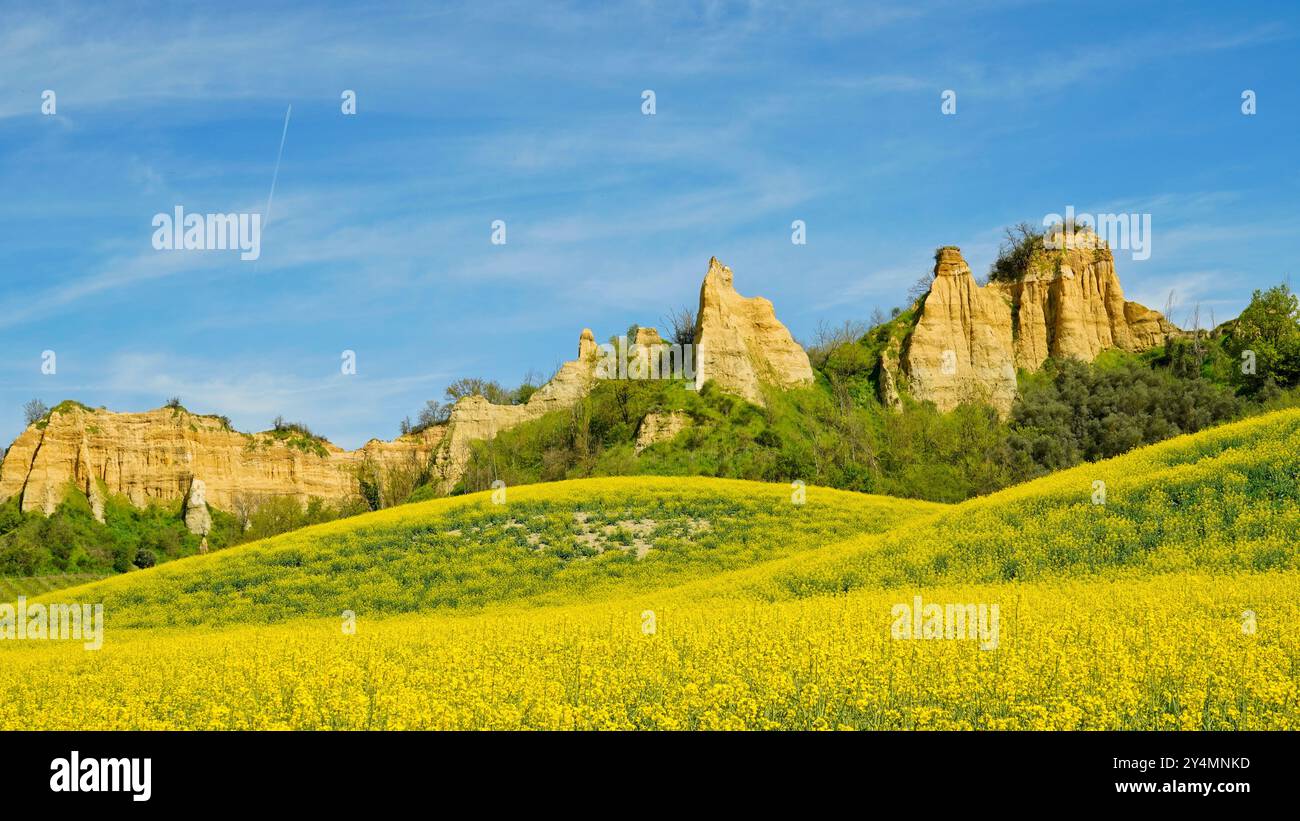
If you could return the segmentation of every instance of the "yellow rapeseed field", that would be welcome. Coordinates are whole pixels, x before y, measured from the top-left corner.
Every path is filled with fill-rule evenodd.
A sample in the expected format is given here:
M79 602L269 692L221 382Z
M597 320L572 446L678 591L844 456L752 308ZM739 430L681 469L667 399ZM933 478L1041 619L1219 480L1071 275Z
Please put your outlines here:
M1002 614L999 648L982 651L974 642L893 640L890 609L913 592L875 591L774 603L719 598L694 601L676 594L598 605L505 611L468 617L415 615L358 623L355 635L345 635L336 619L219 631L133 631L93 653L68 645L22 646L8 652L0 672L0 728L437 729L742 729L1300 729L1300 596L1300 573L1268 573L1235 577L1168 575L1150 579L932 588L924 594L935 601L998 603ZM1255 613L1254 633L1246 631L1242 613Z
M86 651L76 642L0 642L0 728L391 729L1300 729L1300 411L1286 411L1178 439L949 508L808 490L807 504L790 507L789 488L776 486L636 479L539 487L496 510L473 498L418 505L53 594L46 601L104 601L109 628L102 650ZM930 626L931 610L898 618L919 599L929 605L968 605L994 614L992 636ZM527 551L571 537L590 546L590 516L615 549L556 558ZM485 585L480 594L451 602L446 592L458 584ZM491 563L488 573L469 573L457 551ZM853 529L836 510L851 509L871 522ZM444 537L450 530L482 542L471 549ZM301 569L320 594L295 585ZM655 545L637 560L638 537ZM654 520L651 530L617 523Z
M439 610L469 611L510 602L564 604L671 586L826 546L858 534L878 534L902 523L947 509L946 505L813 487L803 488L747 481L703 478L607 477L509 488L496 504L491 492L405 505L363 516L331 522L203 556L192 557L43 597L44 601L102 601L109 628L273 623L296 618L337 615L346 608L372 616Z

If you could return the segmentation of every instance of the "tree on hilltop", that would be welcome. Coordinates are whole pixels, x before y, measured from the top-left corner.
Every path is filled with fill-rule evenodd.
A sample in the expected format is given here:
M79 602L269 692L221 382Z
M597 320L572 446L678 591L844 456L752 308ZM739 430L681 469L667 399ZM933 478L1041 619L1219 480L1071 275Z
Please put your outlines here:
M33 399L24 404L24 415L27 425L29 426L43 419L49 412L48 406L42 401L38 399Z

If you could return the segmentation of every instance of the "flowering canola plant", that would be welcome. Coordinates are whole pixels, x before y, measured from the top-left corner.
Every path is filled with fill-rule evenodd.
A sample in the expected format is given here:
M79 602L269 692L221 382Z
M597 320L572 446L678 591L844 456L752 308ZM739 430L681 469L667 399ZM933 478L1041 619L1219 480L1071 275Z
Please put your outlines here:
M1300 530L1300 411L1285 411L1177 439L948 508L808 489L806 505L791 505L786 486L633 478L524 488L499 512L472 498L425 503L52 594L66 601L105 601L108 627L103 649L89 653L73 642L0 642L0 728L387 729L1300 729L1300 572L1295 539ZM930 602L997 604L1001 622L996 647L939 635L928 641L900 639L892 628L894 608L919 596ZM536 582L526 551L565 535L608 534L611 544L643 538L654 544L641 560L630 549L567 555ZM452 577L463 570L450 529L486 543L466 550L477 560L495 556L492 574L464 576L460 584L484 584L481 594L453 602L444 593L456 585L417 575L421 561ZM620 534L617 522L643 522L640 532ZM412 533L434 534L421 549L409 542ZM355 629L336 611L351 602Z

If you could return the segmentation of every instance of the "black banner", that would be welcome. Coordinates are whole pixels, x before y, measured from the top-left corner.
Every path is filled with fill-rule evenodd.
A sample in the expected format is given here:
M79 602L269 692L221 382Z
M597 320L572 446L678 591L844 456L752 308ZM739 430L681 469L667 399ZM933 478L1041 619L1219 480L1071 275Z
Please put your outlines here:
M874 799L923 800L929 809L982 806L992 798L1005 806L1116 807L1201 806L1218 810L1291 799L1294 734L1025 733L699 734L405 733L164 733L8 733L6 746L14 760L4 784L6 805L55 809L106 807L133 813L165 808L237 809L374 807L377 800L430 801L476 795L493 805L554 806L557 801L602 802L608 809L631 802L641 812L661 801L668 810L686 788L701 794L700 802L740 807L782 798L819 802L848 798L869 807Z

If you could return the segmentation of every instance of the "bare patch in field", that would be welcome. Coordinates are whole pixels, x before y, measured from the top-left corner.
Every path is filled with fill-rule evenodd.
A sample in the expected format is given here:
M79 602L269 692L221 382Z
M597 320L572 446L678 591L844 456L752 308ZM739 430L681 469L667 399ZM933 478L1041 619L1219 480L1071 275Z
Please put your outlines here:
M637 560L642 559L656 548L656 537L687 538L710 531L712 527L710 520L703 517L687 517L665 521L646 517L604 518L587 511L572 511L570 523L539 515L524 519L510 518L504 521L486 522L443 532L444 536L454 539L486 540L505 534L514 534L512 538L522 537L529 549L539 551L555 551L557 545L565 545L564 559L593 558L614 549L634 555Z

